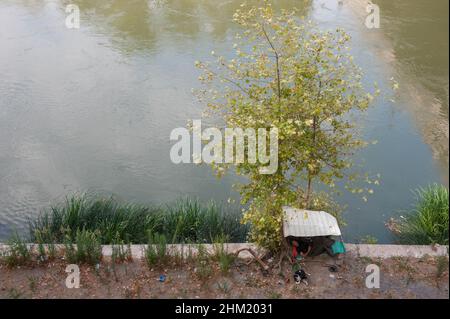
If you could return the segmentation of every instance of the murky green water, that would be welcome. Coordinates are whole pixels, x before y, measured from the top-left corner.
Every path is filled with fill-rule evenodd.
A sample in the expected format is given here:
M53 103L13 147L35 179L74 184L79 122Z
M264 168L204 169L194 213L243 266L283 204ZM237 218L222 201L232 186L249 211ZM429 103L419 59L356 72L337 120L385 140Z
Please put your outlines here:
M184 195L221 201L237 195L230 190L235 177L216 180L208 167L171 164L169 157L170 144L169 135L173 128L185 125L187 119L199 118L203 107L192 97L191 88L198 85L194 61L208 59L211 50L228 55L236 30L230 18L240 1L145 1L141 0L73 1L81 8L81 29L65 28L65 6L69 1L50 1L0 0L0 239L5 239L13 228L24 230L26 219L37 214L40 209L74 191L93 190L116 194L123 199L145 202L165 202ZM370 111L364 123L364 135L379 142L356 156L369 172L382 174L381 184L366 203L356 196L344 195L340 200L347 204L345 238L352 241L370 233L384 243L392 240L383 223L400 209L408 208L412 200L411 189L433 182L448 182L448 0L375 0L381 9L381 28L368 30L364 25L366 2L345 0L341 6L337 0L307 1L277 1L277 7L299 7L323 28L342 26L352 35L355 59L365 70L368 84L376 80L382 89L390 88L389 78L394 76L400 84L400 94L395 104L385 99L378 102Z

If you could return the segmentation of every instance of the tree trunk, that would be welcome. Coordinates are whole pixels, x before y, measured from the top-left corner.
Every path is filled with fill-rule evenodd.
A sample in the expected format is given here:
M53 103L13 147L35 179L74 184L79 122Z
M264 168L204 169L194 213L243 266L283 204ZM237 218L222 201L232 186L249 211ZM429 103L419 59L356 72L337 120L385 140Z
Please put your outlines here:
M305 209L308 209L310 205L310 201L312 192L312 185L313 173L308 167L308 180L307 189L305 197ZM312 149L315 150L316 144L316 140L317 122L317 118L315 115L313 118L313 128L312 145ZM312 152L311 159L311 161L314 161L314 152Z
M309 209L310 199L312 191L312 178L310 173L308 173L308 181L306 194L305 203L305 209Z

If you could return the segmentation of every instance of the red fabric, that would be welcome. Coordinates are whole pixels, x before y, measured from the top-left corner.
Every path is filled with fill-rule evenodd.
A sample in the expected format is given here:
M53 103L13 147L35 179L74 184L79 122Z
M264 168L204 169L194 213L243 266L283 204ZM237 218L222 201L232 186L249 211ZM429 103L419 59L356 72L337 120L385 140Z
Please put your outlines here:
M298 253L297 254L297 250L295 246L292 246L292 254L293 258L296 258Z

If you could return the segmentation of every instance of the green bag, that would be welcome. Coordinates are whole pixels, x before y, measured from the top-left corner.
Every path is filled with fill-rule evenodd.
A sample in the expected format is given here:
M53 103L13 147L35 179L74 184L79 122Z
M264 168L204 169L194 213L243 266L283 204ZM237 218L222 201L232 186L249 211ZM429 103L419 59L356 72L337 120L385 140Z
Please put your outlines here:
M342 241L335 241L331 247L333 253L336 254L342 254L346 252L344 244Z

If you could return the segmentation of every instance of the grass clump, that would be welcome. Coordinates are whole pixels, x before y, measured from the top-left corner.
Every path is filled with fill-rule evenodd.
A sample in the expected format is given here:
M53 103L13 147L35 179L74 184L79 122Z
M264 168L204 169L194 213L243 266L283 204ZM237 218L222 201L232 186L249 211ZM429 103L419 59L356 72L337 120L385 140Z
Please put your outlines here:
M213 248L214 246L214 252L213 259L217 261L220 269L223 274L227 274L229 272L230 268L234 262L235 258L234 254L229 254L225 245L225 242L227 242L227 236L223 235L217 237L214 241Z
M42 212L39 217L30 222L30 229L31 239L36 242L39 240L47 243L54 242L63 242L68 235L72 239L79 230L99 231L99 239L102 244L113 244L118 239L128 243L142 244L147 242L147 232L166 234L166 239L172 243L182 243L193 242L197 243L210 242L212 238L222 233L227 233L231 241L238 242L246 241L247 227L240 223L240 214L239 210L226 211L220 206L214 203L203 205L196 200L188 199L179 200L173 203L164 206L142 205L126 203L121 203L113 197L106 198L96 195L81 194L68 197L63 203L54 206L49 210ZM35 235L40 232L40 239Z
M46 230L42 239L47 242L63 242L67 236L74 237L78 231L82 230L95 231L99 231L99 240L104 244L112 244L118 235L123 241L130 242L143 243L146 239L147 230L157 227L160 215L157 208L149 207L133 204L121 204L112 197L107 198L85 195L76 195L69 197L61 204L51 207L51 209L42 213L39 217L30 223L30 231L33 240L36 240L35 235L36 230Z
M43 228L44 229L38 229L34 230L34 241L38 246L38 250L37 261L41 262L54 260L57 256L57 248L53 240L49 240L50 237L47 229Z
M29 264L32 259L31 249L21 237L15 232L8 242L9 248L3 256L6 264L9 267L15 267Z
M219 205L211 201L205 205L201 205L198 201L187 198L175 202L166 206L164 210L162 232L166 234L171 239L173 243L210 243L212 238L219 236L224 233L228 234L230 240L238 242L245 240L248 228L240 223L241 214L236 211L226 211Z
M217 281L217 286L218 290L225 294L228 294L231 290L230 283L229 285L228 281L219 281L218 283Z
M448 245L449 241L449 196L448 189L442 185L433 184L425 188L421 188L415 191L417 203L414 209L405 216L398 220L391 220L388 226L391 231L396 235L400 243L407 244L437 244Z
M127 262L132 261L131 243L126 245L123 241L122 241L112 244L112 247L111 260L113 264Z
M195 271L196 275L200 280L204 282L210 278L213 272L213 269L211 265L211 257L207 251L206 247L202 244L199 244L197 249L197 253L195 257L195 267L196 265Z
M146 248L144 253L146 261L149 267L157 265L161 265L167 262L169 256L167 246L167 240L165 235L161 235L157 233L153 234L149 232L148 239L148 244Z
M375 237L371 235L367 235L365 236L360 239L360 243L363 244L376 244L378 243L378 239Z
M76 233L74 238L67 237L65 241L65 256L69 263L84 263L92 265L98 264L102 258L102 249L98 234L96 232L92 232L88 230L78 230Z

